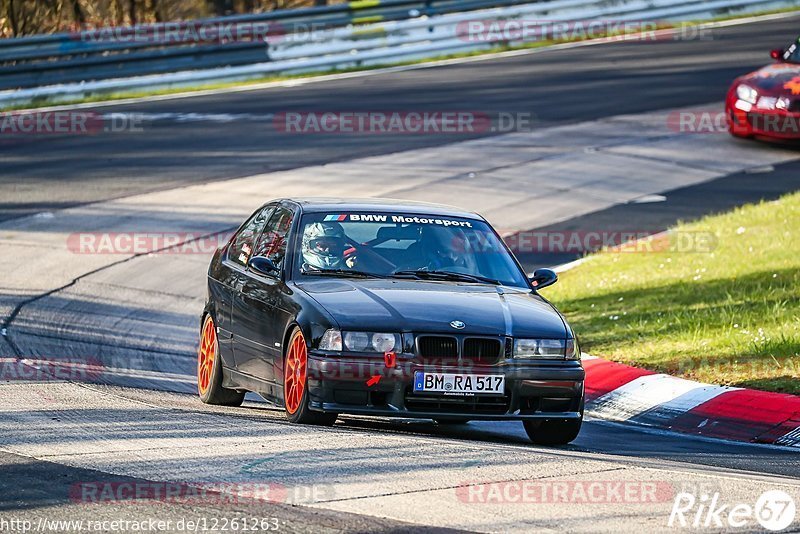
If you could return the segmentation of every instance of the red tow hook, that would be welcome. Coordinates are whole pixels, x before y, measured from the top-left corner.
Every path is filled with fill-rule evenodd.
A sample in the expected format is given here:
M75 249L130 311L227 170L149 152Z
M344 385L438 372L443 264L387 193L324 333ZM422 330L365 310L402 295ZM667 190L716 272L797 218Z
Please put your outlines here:
M388 351L384 353L384 361L386 368L392 369L396 367L396 353L394 352ZM370 379L366 381L366 385L369 387L376 385L381 381L381 375L373 375Z

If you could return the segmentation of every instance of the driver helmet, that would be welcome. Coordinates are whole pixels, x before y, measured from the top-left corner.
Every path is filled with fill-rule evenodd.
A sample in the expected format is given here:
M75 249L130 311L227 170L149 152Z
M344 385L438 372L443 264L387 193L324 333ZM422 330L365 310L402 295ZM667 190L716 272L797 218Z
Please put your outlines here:
M462 232L453 229L434 227L430 227L423 230L422 239L431 256L432 269L453 266L463 266L465 263L464 259L465 247L465 238Z
M316 222L307 225L304 230L302 241L302 252L304 263L313 268L322 269L329 269L342 268L344 264L343 257L343 252L346 244L344 230L338 222Z

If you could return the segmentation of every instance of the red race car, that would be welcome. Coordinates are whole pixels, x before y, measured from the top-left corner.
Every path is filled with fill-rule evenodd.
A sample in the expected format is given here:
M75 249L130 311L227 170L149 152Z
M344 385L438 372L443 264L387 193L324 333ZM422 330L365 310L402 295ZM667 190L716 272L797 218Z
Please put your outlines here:
M782 140L791 139L800 139L800 48L800 38L785 50L779 49L771 51L771 56L777 62L737 78L731 86L726 99L726 117L730 133L737 137L756 137Z

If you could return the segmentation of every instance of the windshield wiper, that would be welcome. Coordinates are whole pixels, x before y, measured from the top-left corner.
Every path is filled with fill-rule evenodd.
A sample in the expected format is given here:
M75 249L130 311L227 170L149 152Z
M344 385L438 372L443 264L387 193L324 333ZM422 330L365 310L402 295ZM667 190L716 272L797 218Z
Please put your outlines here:
M400 270L392 273L392 277L404 277L413 276L418 278L463 281L482 283L487 283L495 285L502 285L500 281L486 277L477 275L462 273L447 271L419 269L417 270Z
M383 276L373 273L355 270L336 268L338 269L305 269L301 271L302 274L307 275L335 275L342 276L342 275L355 277L368 278L383 278Z

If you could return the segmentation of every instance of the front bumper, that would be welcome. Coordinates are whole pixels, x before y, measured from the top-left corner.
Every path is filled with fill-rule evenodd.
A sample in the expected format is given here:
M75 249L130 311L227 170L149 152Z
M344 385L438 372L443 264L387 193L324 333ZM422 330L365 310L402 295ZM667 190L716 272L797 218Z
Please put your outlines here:
M542 361L521 363L507 359L490 366L461 365L425 365L410 357L404 360L399 354L395 368L388 368L382 359L346 356L333 358L312 353L308 357L309 406L314 411L411 418L443 418L447 417L486 420L581 419L585 373L579 361ZM456 396L413 392L413 379L416 371L475 374L501 374L505 376L505 390L502 396Z
M791 140L800 139L800 113L791 112L777 109L770 110L754 108L749 113L729 106L727 114L727 120L731 133L741 136L752 136L783 140Z

